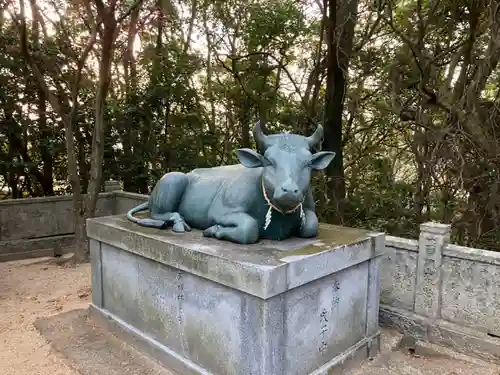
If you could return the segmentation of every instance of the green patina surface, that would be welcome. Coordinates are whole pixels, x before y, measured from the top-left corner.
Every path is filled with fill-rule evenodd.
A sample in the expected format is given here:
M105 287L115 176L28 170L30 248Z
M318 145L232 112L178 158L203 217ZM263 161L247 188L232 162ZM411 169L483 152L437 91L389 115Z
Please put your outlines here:
M314 255L330 249L333 247L356 243L366 238L369 233L368 231L350 228L334 226L321 224L319 228L318 236L316 237L316 241L299 249L291 251L280 251L283 257L287 257L297 255Z
M218 269L208 270L207 259L214 256L234 261L269 266L278 266L283 263L281 259L292 256L304 256L318 254L325 251L332 251L346 245L358 243L369 238L371 232L366 230L325 224L320 224L317 237L311 239L291 238L282 241L262 240L257 244L245 245L225 242L203 236L202 231L194 229L190 232L177 233L167 230L137 226L121 215L112 217L93 219L106 224L110 224L117 229L124 230L130 234L145 235L165 243L165 250L155 251L159 261L175 260L190 268L197 269L201 272L220 273ZM240 276L245 277L242 273Z
M244 261L270 265L276 264L272 259L277 260L284 256L297 255L312 255L337 247L356 243L368 238L371 232L367 230L320 223L318 234L315 238L305 239L294 237L282 241L274 240L263 240L257 244L245 245L225 242L203 236L202 231L194 229L190 232L178 233L167 230L138 226L128 220L122 215L97 219L94 220L101 221L105 224L110 223L113 227L140 234L144 234L175 246L179 246L202 253L226 255L231 255L230 258L240 258Z

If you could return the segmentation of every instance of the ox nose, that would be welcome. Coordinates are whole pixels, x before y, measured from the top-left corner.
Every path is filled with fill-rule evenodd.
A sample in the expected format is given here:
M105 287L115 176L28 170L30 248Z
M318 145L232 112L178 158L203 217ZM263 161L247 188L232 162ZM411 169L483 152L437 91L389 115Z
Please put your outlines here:
M281 185L280 189L282 194L285 195L292 197L296 195L299 191L297 184L290 179L287 180L289 181L287 181Z
M288 187L282 186L281 188L284 193L294 193L294 194L298 193L299 190L298 189L296 186L289 187L288 185Z
M298 187L294 182L289 182L279 186L281 187L275 190L274 199L276 203L286 209L293 207L300 203L302 199L302 195L299 191Z

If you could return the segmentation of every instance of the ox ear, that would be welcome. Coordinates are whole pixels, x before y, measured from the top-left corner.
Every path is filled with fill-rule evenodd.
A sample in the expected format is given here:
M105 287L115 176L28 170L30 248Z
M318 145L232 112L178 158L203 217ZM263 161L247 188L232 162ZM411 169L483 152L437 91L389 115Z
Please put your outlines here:
M235 151L239 160L241 164L248 168L252 168L261 167L269 164L266 158L253 150L246 148L242 148Z
M317 170L321 170L326 168L331 162L335 156L336 154L335 152L325 151L315 153L312 157L311 164L312 169Z

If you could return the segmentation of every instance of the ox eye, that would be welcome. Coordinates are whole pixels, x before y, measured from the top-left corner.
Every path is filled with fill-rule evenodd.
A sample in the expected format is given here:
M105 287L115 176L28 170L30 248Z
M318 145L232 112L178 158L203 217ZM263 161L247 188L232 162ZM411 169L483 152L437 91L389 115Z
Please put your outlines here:
M271 159L264 156L263 155L264 165L265 166L275 166L276 163Z
M265 157L263 157L264 165L265 166L275 166L275 163L269 159Z

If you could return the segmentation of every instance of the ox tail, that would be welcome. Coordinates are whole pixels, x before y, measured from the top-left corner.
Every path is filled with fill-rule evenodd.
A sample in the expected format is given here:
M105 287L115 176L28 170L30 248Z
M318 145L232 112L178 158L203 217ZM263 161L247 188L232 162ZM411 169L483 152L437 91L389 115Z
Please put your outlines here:
M149 202L145 202L133 208L127 212L127 219L135 223L139 223L141 219L134 217L133 215L139 212L146 211L149 207Z
M127 212L127 219L142 226L148 227L159 228L165 228L167 223L162 220L157 220L149 218L145 218L139 219L133 215L139 212L146 211L149 207L149 202L145 202L133 208Z

